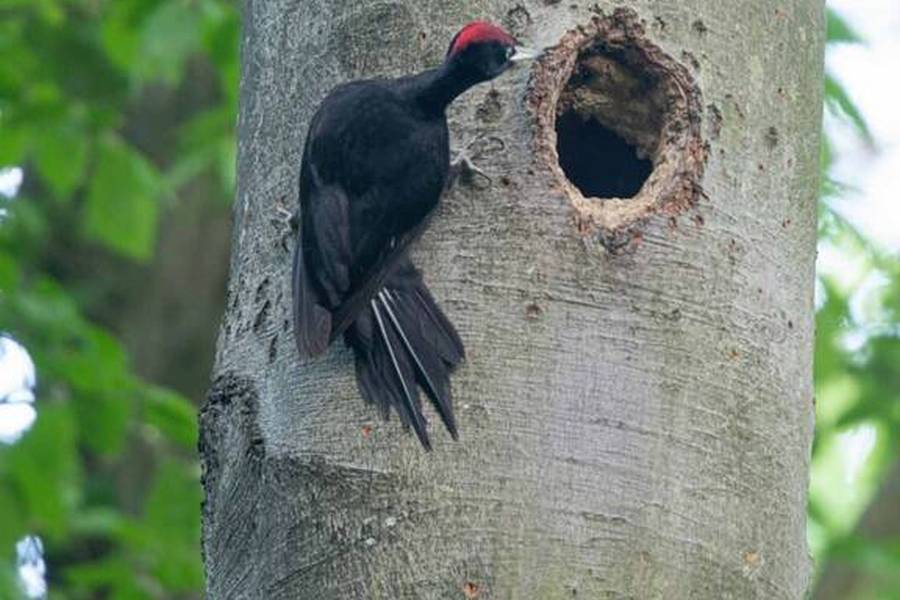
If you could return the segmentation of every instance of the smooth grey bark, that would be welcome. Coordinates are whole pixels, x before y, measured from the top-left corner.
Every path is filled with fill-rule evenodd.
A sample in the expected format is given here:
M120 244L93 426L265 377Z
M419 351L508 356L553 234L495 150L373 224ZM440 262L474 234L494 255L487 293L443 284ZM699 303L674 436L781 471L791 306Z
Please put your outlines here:
M547 45L614 3L571 2L250 0L245 7L237 196L228 305L218 344L213 388L200 418L204 469L204 549L210 598L802 598L811 572L805 539L807 471L812 429L813 288L824 16L822 0L631 1L655 44L690 67L703 93L704 136L710 145L702 202L679 215L658 214L641 225L640 242L624 253L610 254L574 226L573 208L536 154L526 98L530 73L521 71L467 93L452 109L450 130L457 146L480 133L497 140L478 160L494 181L488 189L458 186L413 254L468 347L468 359L453 380L462 440L455 444L433 424L434 452L425 454L394 418L386 424L358 398L350 353L339 344L324 358L299 365L290 330L290 255L281 246L275 204L294 206L300 150L310 114L330 86L353 77L410 72L438 62L458 25L477 17L503 22L525 41Z

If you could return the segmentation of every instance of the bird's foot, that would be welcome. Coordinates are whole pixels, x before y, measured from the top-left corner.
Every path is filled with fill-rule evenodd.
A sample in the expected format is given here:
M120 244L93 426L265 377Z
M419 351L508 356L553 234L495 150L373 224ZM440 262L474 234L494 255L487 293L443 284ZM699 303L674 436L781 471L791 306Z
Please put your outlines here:
M460 154L451 164L450 171L448 177L448 189L454 187L458 181L471 184L478 189L484 189L491 186L492 180L483 170L476 166L470 157L464 154Z
M479 134L470 140L463 149L455 153L454 159L451 163L447 186L448 189L454 187L457 181L460 181L472 184L475 188L484 189L491 186L493 180L484 171L475 165L474 160L483 153L483 149L479 149L473 152L471 148L483 140L485 135Z
M299 227L299 211L290 211L285 205L283 196L275 202L275 216L272 220L272 224L281 232L280 245L286 252L290 251L288 243L291 237L295 237Z

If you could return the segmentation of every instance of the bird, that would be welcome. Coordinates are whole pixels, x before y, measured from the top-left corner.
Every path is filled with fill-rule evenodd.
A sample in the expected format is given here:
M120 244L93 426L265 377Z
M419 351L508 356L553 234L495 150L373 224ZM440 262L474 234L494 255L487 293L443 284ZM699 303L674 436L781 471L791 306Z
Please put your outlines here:
M292 273L293 331L301 360L319 356L341 335L354 354L357 384L363 400L378 407L386 420L392 407L406 429L411 428L426 451L432 448L419 395L420 386L430 399L453 440L459 439L452 403L449 375L465 357L464 345L456 329L438 305L408 253L410 245L425 231L443 192L455 176L474 166L463 151L461 160L451 164L446 109L463 91L499 76L516 63L537 56L535 52L521 45L504 29L487 21L475 21L463 26L451 40L441 65L410 76L351 81L334 87L320 103L309 124L300 167L298 208L291 221L296 231Z

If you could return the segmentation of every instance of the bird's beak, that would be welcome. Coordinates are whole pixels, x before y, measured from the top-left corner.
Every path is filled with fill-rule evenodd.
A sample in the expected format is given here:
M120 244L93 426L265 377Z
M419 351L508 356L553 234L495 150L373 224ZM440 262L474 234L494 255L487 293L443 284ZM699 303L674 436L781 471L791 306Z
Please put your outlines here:
M520 62L534 59L541 55L539 51L533 48L521 46L515 46L515 52L510 59L513 62Z

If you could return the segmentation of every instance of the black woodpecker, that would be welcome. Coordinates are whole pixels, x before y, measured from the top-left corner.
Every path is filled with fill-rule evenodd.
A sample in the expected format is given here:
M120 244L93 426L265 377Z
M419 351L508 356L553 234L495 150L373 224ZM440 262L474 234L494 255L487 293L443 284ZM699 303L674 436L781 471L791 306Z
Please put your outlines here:
M476 84L493 79L520 60L534 57L531 52L521 48L505 30L486 22L473 22L461 29L451 41L443 65L406 78L358 80L337 86L327 95L312 118L305 143L299 181L299 214L294 218L297 234L292 273L294 332L301 359L319 355L341 334L354 352L358 387L365 401L378 405L386 419L392 406L405 426L411 427L424 447L431 448L419 397L419 386L429 396L452 438L458 438L451 400L449 374L464 358L464 346L453 325L443 313L408 256L409 244L422 233L450 177L451 163L446 108L458 96Z

